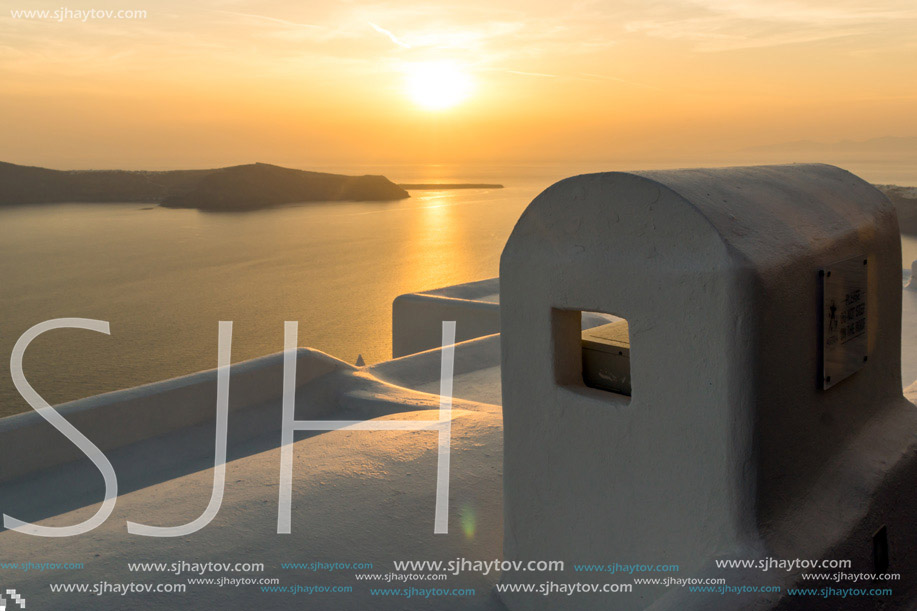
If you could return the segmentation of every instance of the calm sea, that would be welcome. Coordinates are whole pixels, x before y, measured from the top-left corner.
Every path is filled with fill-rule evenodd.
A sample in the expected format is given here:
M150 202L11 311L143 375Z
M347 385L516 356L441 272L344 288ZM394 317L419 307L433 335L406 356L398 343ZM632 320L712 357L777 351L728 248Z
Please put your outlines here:
M300 345L311 346L353 363L361 353L368 363L391 358L391 304L396 295L497 276L500 252L515 222L530 200L559 177L614 167L589 165L572 168L541 166L478 169L441 166L333 168L354 173L382 173L399 182L501 182L505 190L415 191L409 200L381 203L319 203L244 213L206 213L133 204L56 204L0 209L0 397L0 416L29 409L13 388L7 364L15 340L32 325L56 317L83 317L110 321L111 336L77 330L59 330L34 340L25 358L25 373L36 390L52 404L216 367L217 321L234 320L233 361L243 360L282 350L284 320L300 321ZM892 168L850 168L875 182L917 184L912 168ZM917 259L917 240L907 240L905 259Z

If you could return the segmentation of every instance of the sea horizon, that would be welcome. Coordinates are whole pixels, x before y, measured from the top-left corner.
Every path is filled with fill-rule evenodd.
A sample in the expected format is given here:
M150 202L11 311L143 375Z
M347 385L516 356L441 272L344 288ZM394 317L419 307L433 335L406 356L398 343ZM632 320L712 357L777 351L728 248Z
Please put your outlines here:
M504 189L417 191L408 199L395 202L315 202L242 213L204 213L193 210L172 210L140 203L66 203L0 208L0 271L6 283L0 306L3 317L0 349L10 351L16 338L32 325L50 318L76 316L111 321L111 337L70 330L36 341L26 356L25 373L42 396L56 404L216 367L216 320L235 320L234 363L281 351L283 321L299 320L301 343L352 363L361 355L367 364L391 359L391 302L398 295L497 276L501 248L522 210L540 192L562 177L595 171L604 165L597 161L575 170L576 164L488 166L392 164L388 166L354 166L351 174L387 169L385 175L395 182L499 182ZM917 184L917 169L904 165L884 170L869 160L850 164L851 169L872 182ZM5 371L0 376L0 416L29 410ZM903 266L917 257L917 238L904 236ZM630 170L622 164L607 171Z

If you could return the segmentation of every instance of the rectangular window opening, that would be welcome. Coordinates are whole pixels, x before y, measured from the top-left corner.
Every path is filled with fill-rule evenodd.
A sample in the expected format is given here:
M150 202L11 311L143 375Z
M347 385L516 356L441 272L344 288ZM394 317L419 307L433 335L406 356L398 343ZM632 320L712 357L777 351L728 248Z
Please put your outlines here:
M581 316L581 325L582 381L588 387L627 396L632 395L630 365L630 344L628 323L625 319L603 313L582 311Z

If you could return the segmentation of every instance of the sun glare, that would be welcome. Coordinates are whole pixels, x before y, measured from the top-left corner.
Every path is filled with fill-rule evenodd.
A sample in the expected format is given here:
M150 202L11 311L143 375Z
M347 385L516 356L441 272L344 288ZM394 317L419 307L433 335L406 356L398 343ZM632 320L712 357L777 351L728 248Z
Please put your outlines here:
M440 61L425 62L405 65L407 92L411 99L420 107L430 110L441 110L454 107L468 97L472 88L472 83L470 77L461 68L450 62Z

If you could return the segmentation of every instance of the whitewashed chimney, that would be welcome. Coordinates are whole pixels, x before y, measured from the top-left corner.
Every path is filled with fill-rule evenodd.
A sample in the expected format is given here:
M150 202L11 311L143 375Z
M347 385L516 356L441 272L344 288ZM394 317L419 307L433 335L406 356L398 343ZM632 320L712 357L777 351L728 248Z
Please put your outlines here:
M545 190L523 213L506 245L501 260L502 385L505 434L505 557L510 560L563 560L571 564L621 562L680 565L678 576L719 575L712 567L715 558L851 558L859 570L870 573L887 532L893 571L913 574L914 557L893 550L917 549L914 492L917 481L917 410L903 398L901 379L901 249L895 210L878 190L849 172L826 164L592 174L565 179ZM778 603L780 598L717 597L714 602L680 588L634 587L634 593L568 597L503 594L509 609L741 608ZM582 312L606 313L626 318L628 341L615 343L629 359L629 395L584 382ZM523 572L502 576L506 582L543 582L545 574ZM730 576L732 584L762 576Z

